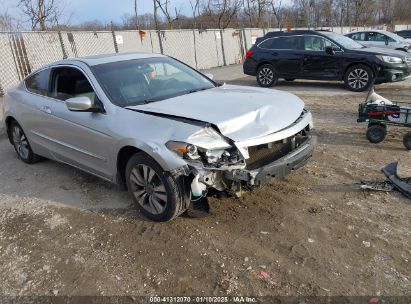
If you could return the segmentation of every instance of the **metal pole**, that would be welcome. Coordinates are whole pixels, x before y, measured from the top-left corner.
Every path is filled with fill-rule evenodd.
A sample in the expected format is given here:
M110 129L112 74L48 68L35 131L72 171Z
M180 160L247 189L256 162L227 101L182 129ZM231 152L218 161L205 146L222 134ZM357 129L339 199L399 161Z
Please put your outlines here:
M161 54L164 54L163 46L161 37L161 33L160 30L157 30L158 40L159 38L159 43Z
M115 33L113 29L113 22L111 22L111 31L113 39L114 47L116 53L119 53L118 46Z
M195 58L196 69L198 69L197 53L196 44L196 38L195 31L197 30L193 29L192 31L193 35L194 49L194 58L195 56L194 60Z
M63 55L63 59L67 59L68 57L67 52L66 52L63 40L61 31L58 31L58 35L62 50Z
M224 46L223 35L223 30L220 30L220 37L222 50L223 60L224 66L227 66L225 52Z

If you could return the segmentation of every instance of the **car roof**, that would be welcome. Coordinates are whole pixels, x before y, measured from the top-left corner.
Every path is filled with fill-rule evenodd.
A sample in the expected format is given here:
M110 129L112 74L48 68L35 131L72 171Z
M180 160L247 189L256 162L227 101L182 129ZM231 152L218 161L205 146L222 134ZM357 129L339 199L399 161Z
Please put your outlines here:
M374 29L369 29L367 30L363 30L353 31L346 34L350 34L353 33L368 32L375 32L386 33L389 31Z
M324 30L323 31L307 30L295 30L291 31L281 31L269 32L264 36L267 37L284 36L291 35L295 35L314 34L319 34L321 35Z
M130 53L122 53L104 54L89 56L84 57L70 58L63 60L50 64L51 65L55 65L71 63L76 63L81 62L91 66L108 63L138 59L150 58L155 57L168 57L161 54L154 53L136 52Z

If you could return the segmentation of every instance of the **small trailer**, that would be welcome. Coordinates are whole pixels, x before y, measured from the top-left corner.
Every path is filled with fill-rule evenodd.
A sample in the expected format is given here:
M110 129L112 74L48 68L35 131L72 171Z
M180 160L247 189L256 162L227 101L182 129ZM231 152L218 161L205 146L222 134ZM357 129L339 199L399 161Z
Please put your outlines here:
M397 126L411 129L411 103L401 102L393 102L377 94L372 84L365 101L359 104L357 122L361 123L364 122L368 122L368 128L366 134L367 139L372 143L377 143L381 142L385 139L387 132L387 126ZM403 138L403 145L409 150L411 150L411 132L407 132Z

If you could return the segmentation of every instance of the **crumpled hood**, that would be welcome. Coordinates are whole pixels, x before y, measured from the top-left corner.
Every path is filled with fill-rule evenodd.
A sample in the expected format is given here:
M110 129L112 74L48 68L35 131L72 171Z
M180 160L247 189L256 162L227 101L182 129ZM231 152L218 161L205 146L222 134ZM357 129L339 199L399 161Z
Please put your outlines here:
M301 114L304 108L304 104L301 99L294 95L283 91L269 89L228 85L223 86L180 96L148 104L129 107L130 109L176 116L198 120L216 125L223 135L235 141L239 141L264 136L282 130L294 122Z

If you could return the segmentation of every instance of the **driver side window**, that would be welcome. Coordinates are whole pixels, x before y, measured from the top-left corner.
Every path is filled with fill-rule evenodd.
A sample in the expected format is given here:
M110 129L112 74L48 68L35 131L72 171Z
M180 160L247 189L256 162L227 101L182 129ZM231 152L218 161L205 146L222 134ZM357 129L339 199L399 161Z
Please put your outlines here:
M64 101L70 98L84 96L89 97L92 102L94 102L96 95L90 83L84 74L79 70L75 68L64 67L54 69L52 73L51 86L51 95L50 97Z

